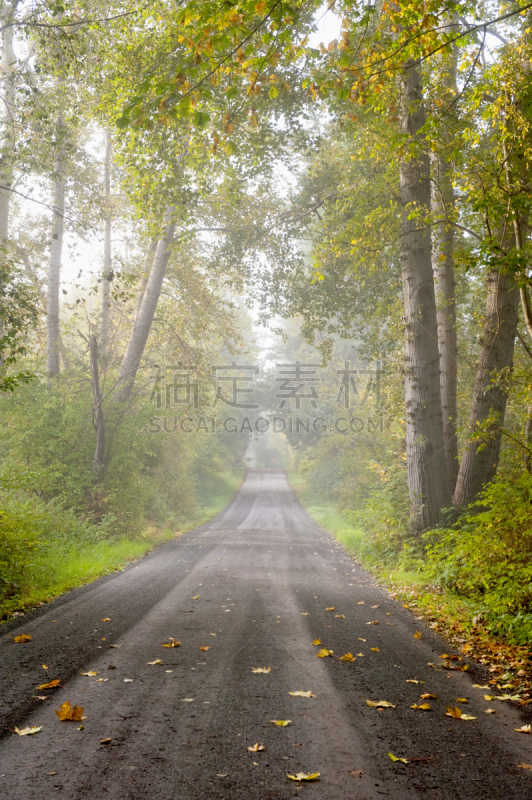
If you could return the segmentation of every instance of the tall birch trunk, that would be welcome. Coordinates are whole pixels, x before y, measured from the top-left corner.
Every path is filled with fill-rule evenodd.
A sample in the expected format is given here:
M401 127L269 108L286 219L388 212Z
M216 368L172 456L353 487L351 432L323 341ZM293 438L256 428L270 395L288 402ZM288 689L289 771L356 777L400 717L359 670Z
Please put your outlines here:
M519 293L515 277L494 267L489 271L486 310L481 341L481 348L473 394L473 399L468 431L470 437L461 462L454 498L456 507L464 507L475 501L483 487L495 477L499 459L502 430L508 395L508 378L513 365L514 342L516 337L518 321Z
M104 197L105 207L104 230L103 264L101 294L100 333L100 351L103 358L107 362L109 346L110 306L110 292L112 277L112 252L111 247L112 225L110 206L110 176L112 141L110 131L106 131L104 170Z
M15 148L15 123L14 119L15 85L14 75L15 59L13 47L13 27L7 27L2 34L2 95L1 100L2 106L0 118L2 127L1 134L1 147L0 186L6 189L0 188L0 247L4 247L8 237L8 231L11 193L9 189L13 179L13 160ZM3 3L0 12L0 24L5 25L12 21L16 4Z
M100 483L104 479L105 465L105 418L102 404L103 403L99 380L98 351L98 345L96 337L93 333L89 340L91 383L93 394L93 423L96 433L97 438L95 451L93 459L93 474L97 483Z
M405 64L402 81L403 101L402 131L409 136L411 145L415 151L409 159L403 159L400 165L400 185L403 210L402 216L401 257L405 322L405 396L407 469L412 526L416 533L435 526L442 520L442 510L451 506L451 494L444 453L436 306L432 265L430 229L427 224L431 201L430 178L430 160L423 143L420 132L425 120L420 71L416 64Z
M121 386L117 399L123 403L129 399L151 327L159 299L174 239L175 225L173 208L168 208L165 217L165 229L162 236L158 239L149 276L139 309L134 322L132 331L119 373L119 379Z
M65 127L63 119L59 115L56 126L57 144L57 152L54 162L54 170L52 194L53 213L49 262L47 296L47 372L49 380L54 378L60 373L60 330L59 326L60 304L59 297L64 225L64 206L66 181L65 166L65 150L64 143Z

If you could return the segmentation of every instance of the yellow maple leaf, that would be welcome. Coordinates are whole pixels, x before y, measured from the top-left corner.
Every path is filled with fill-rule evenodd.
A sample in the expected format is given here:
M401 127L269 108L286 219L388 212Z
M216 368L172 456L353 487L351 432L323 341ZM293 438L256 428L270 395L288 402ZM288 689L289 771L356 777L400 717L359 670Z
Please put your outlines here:
M265 750L265 746L259 743L256 743L256 744L247 748L249 752L258 752L263 751Z
M102 621L110 621L110 618L102 618Z
M336 611L335 606L330 606L332 607L328 607L324 610L329 611Z
M96 676L97 674L98 673L94 671L91 671L87 672L81 672L81 675L88 677Z
M55 688L60 685L59 679L55 679L50 682L41 685L37 688L42 689Z
M431 707L429 703L424 703L419 705L415 703L409 707L415 710L431 710Z
M421 632L417 631L416 631L413 637L413 638L417 639L421 639L422 637L422 636Z
M356 660L352 653L349 652L340 657L340 661L353 662Z
M67 699L62 705L59 709L55 711L55 712L61 721L81 721L83 718L83 714L84 708L76 706L71 707L69 702Z
M170 640L169 643L164 643L162 646L170 648L173 648L181 646L181 642L172 637L169 637Z
M257 674L260 673L270 673L271 671L271 667L252 667L252 672Z
M313 773L307 773L299 772L294 775L287 773L287 777L291 780L296 781L314 781L319 780L320 774L319 772Z
M323 658L325 657L329 657L333 655L333 651L326 648L321 648L317 654L317 657Z
M151 662L147 662L148 665L159 665L163 663L161 659L155 659L155 660Z
M345 619L345 615L341 614L337 614L336 616L335 614L335 618L340 618Z
M425 693L420 695L421 699L438 699L437 696L434 695L429 693Z
M291 720L269 720L270 722L279 727L285 727L291 724Z
M30 735L36 734L42 730L42 726L39 727L35 726L29 726L19 730L17 726L14 730L17 734L21 736Z
M377 652L380 652L380 649L377 647L373 647L372 646L371 651Z
M312 644L316 646L318 646L322 644L320 638L316 638L318 639L313 640Z
M396 708L396 705L391 704L387 701L382 700L378 701L366 700L366 704L370 707L375 708Z
M199 594L195 596L191 596L191 599L199 599L200 595Z
M17 643L24 643L32 640L32 636L28 634L21 634L14 637L14 642Z
M416 684L423 684L426 682L416 679L407 679L405 682Z
M298 690L300 691L293 692L289 692L289 695L294 696L305 697L309 698L317 696L311 691L304 691Z
M456 702L463 703L468 703L468 699L466 698L457 698Z
M210 648L210 646L200 646L200 651L205 651L205 652L209 650Z
M401 762L406 764L408 763L408 759L397 757L393 754L389 752L387 754L392 762Z

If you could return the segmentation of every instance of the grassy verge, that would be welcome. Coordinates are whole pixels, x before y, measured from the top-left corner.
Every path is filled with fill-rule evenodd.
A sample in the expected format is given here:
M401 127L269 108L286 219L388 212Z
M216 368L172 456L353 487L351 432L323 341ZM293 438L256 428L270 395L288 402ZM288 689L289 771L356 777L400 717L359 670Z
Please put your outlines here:
M528 646L509 645L506 641L486 632L475 620L476 605L464 598L442 590L430 584L421 572L411 571L388 565L378 564L364 547L364 531L354 526L333 504L321 501L318 505L308 492L303 475L288 471L290 483L302 505L313 519L340 542L356 561L372 574L376 581L389 589L393 597L399 600L418 617L423 617L433 630L443 635L466 656L489 668L491 675L489 682L494 694L511 693L520 697L519 703L523 706L532 703L532 649Z
M125 537L88 543L67 541L55 542L53 547L45 546L36 549L26 570L25 584L17 595L0 601L0 619L10 619L14 612L41 605L72 589L92 582L115 571L119 571L161 545L212 519L225 508L232 498L240 485L241 477L228 474L224 476L225 485L222 491L199 507L197 513L191 516L178 527L161 529L151 525L138 537L131 539Z

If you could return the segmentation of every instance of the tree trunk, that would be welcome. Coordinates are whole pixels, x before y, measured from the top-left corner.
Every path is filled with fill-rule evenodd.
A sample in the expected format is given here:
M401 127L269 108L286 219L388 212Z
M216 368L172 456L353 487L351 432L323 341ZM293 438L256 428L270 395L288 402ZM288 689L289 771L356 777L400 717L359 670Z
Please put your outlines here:
M430 161L419 132L425 121L420 71L416 64L407 64L404 69L402 82L403 100L402 130L409 135L411 147L414 151L409 159L403 159L400 165L400 183L403 212L402 216L401 259L405 321L405 396L407 469L412 526L416 533L435 526L442 520L442 509L451 507L451 495L444 453L435 290L432 269L430 229L426 222L430 211Z
M483 487L494 478L498 464L502 431L508 394L507 382L513 366L513 354L518 322L519 292L515 278L507 272L501 272L495 267L489 271L486 311L481 342L481 347L473 395L473 400L469 426L469 441L463 456L457 481L454 501L457 508L465 507L475 501Z
M93 459L93 474L98 484L104 479L105 465L105 419L103 411L101 391L99 381L98 350L98 343L95 335L93 334L89 338L90 360L91 383L93 394L93 424L96 431L97 442Z
M112 270L112 256L111 245L112 223L110 207L110 172L112 144L110 131L106 131L106 139L104 169L104 196L105 208L103 262L100 325L100 350L103 360L107 362L109 347L110 305L110 288L113 277Z
M134 322L133 327L126 351L120 368L119 379L121 386L117 397L118 401L124 403L129 399L155 314L173 243L175 227L175 222L173 216L174 208L167 208L164 233L158 240L154 255L150 272L139 310Z
M59 298L61 265L64 227L64 205L66 180L64 158L64 144L65 126L61 116L57 120L56 133L58 141L57 146L57 154L54 162L53 193L52 201L53 211L48 277L47 300L47 372L49 380L59 375L60 340L59 317L60 305Z
M11 194L10 189L13 178L13 159L15 148L15 124L14 115L15 93L14 76L15 58L13 48L13 27L7 27L2 34L2 60L1 64L2 72L2 106L0 118L2 127L1 136L1 148L0 185L6 189L0 189L0 247L4 247L8 237L9 215ZM0 12L0 24L5 25L12 21L16 4L4 3Z

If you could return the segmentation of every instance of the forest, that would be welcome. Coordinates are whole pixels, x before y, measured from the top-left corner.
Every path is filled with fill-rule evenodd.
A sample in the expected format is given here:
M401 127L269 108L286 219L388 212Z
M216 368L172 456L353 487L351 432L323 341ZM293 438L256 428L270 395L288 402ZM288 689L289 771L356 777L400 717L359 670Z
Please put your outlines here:
M4 619L122 566L219 512L233 496L248 465L285 467L303 504L382 579L448 610L468 631L477 627L509 643L526 646L532 635L532 274L530 225L532 165L532 4L483 0L403 0L371 2L296 0L152 0L1 0L2 44L0 162L0 605Z

